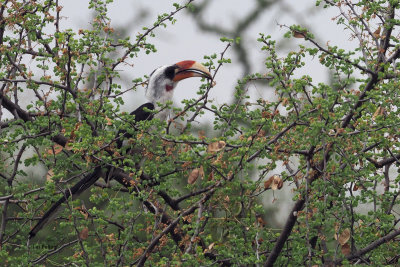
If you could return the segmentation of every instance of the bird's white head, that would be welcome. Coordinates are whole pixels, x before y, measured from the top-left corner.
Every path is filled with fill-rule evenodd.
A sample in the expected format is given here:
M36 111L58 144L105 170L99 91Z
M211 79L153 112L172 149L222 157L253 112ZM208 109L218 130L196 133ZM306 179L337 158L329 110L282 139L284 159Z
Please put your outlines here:
M148 85L146 91L146 96L151 103L155 104L158 102L164 104L168 101L172 99L173 93L176 86L178 82L184 79L192 77L203 77L209 79L213 79L210 73L205 66L195 61L189 60L184 61L171 65L163 66L158 68L152 72L149 78Z

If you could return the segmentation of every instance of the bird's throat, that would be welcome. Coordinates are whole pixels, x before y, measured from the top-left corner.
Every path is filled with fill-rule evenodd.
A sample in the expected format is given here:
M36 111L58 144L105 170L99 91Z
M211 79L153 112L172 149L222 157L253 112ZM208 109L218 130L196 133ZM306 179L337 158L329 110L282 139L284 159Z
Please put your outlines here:
M168 85L167 83L166 87L165 87L167 92L171 91L173 88L173 86L172 85Z

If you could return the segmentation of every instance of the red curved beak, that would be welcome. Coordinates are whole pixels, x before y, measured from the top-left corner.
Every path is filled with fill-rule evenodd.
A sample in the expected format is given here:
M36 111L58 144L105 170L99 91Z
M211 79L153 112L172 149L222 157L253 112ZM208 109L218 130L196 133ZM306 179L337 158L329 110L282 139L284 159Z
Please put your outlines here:
M208 79L212 79L211 73L208 70L205 66L195 61L189 60L185 60L187 61L182 61L175 64L177 67L175 71L175 76L173 79L174 83L175 82L188 78L193 77L203 77Z

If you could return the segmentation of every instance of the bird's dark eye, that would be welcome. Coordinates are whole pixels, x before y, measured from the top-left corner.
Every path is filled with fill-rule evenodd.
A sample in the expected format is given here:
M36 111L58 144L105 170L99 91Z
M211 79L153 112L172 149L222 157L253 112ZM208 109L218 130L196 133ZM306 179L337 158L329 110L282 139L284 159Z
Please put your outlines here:
M166 77L171 80L175 77L175 72L176 66L171 66L167 67L164 71L165 77Z

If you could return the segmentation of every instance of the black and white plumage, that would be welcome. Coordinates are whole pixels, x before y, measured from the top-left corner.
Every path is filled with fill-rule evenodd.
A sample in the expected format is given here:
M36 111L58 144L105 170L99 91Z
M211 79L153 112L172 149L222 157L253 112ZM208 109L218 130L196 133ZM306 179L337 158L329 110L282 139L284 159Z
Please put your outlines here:
M146 91L146 96L150 103L156 105L157 103L164 104L167 102L172 100L174 90L178 82L184 79L192 77L204 77L210 79L212 79L211 75L207 69L201 64L190 60L185 60L169 66L163 66L158 68L151 73L150 77ZM168 116L168 110L164 110L156 114L156 117L161 120L165 120Z
M146 96L149 102L142 105L130 114L135 116L135 122L152 119L154 114L150 111L155 109L158 103L164 104L168 101L172 100L173 92L178 82L184 79L192 77L203 77L208 79L212 79L212 77L208 70L201 64L191 60L186 60L170 65L160 67L153 71L149 78L146 90ZM105 166L99 166L94 169L94 171L83 178L80 181L70 188L66 189L60 199L52 205L32 229L29 233L29 239L33 238L43 227L46 224L54 218L57 212L61 208L63 203L71 197L76 197L95 183L103 174L102 169ZM168 116L168 110L163 110L155 114L158 119L165 120ZM122 134L122 138L118 139L117 143L119 148L122 144L122 140L130 136L126 134ZM121 136L120 131L117 136ZM107 173L113 173L108 170Z

